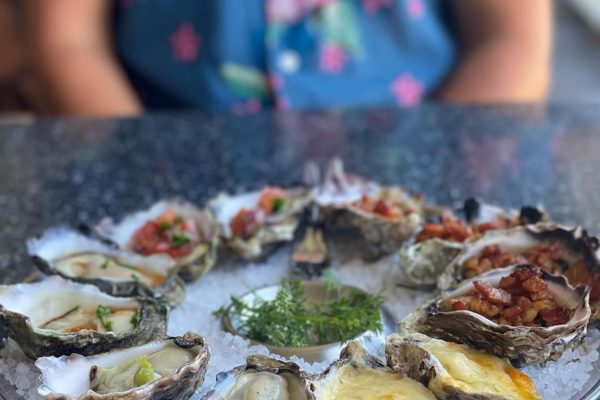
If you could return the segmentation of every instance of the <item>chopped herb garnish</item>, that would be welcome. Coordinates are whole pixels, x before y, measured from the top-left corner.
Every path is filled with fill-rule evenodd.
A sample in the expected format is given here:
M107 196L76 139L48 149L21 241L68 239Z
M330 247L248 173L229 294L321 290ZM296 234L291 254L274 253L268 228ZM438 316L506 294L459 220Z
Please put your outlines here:
M279 197L274 200L273 205L272 211L273 213L277 213L284 210L285 209L287 205L287 201L283 198L282 198Z
M159 225L159 230L162 232L164 232L171 228L173 226L170 222L166 221L161 221L157 224Z
M133 280L138 281L140 280L139 276L136 274L133 273L130 275Z
M101 269L107 269L111 261L111 260L107 258L106 260L105 258L105 260L101 266Z
M185 223L184 222L184 218L182 216L178 215L179 216L176 216L175 220L175 224L177 225Z
M339 286L328 284L328 299L324 304L311 306L306 303L304 292L300 282L295 280L283 282L274 300L267 301L260 299L252 304L246 304L236 297L231 297L232 305L213 312L218 316L225 316L231 320L244 321L238 329L248 337L257 341L274 345L299 347L350 340L365 331L381 332L382 328L380 309L384 297L377 295L371 295L356 289L339 290Z
M140 320L140 315L138 311L136 311L132 316L130 320L131 324L135 327L138 327Z
M124 268L129 269L135 271L137 271L139 268L135 266L128 264L121 263L120 265Z
M112 331L113 330L112 321L107 320L111 315L111 310L107 307L99 304L96 310L96 314L104 328L108 331Z
M187 235L183 233L177 233L173 235L171 243L171 247L173 248L177 248L182 247L190 243L191 241L190 237Z

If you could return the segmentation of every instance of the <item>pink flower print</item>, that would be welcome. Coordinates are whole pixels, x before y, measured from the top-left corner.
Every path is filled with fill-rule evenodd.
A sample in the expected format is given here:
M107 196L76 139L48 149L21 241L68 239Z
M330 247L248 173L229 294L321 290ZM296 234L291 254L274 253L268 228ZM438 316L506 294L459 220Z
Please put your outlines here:
M267 20L271 22L290 23L297 22L300 18L309 13L314 9L329 4L338 0L266 0L266 10Z
M424 86L410 74L405 73L400 75L392 82L391 89L392 92L396 98L397 104L401 107L410 107L418 105L420 103L424 93Z
M407 0L407 9L409 16L413 19L417 20L421 18L424 14L425 12L425 6L423 2L423 0Z
M290 104L289 100L285 97L277 97L275 101L275 107L276 109L281 111L284 110L289 110L290 108Z
M392 0L362 0L363 6L363 7L367 13L371 14L375 14L376 13L381 9L392 4Z
M320 69L325 72L330 73L339 73L344 67L346 63L346 55L344 50L340 44L334 43L327 43L322 46L320 52Z
M283 81L282 77L278 74L274 73L270 73L267 78L269 89L273 92L275 92L283 87L284 82Z
M174 59L180 62L192 62L197 59L200 47L202 42L200 37L196 33L192 24L187 22L181 24L177 30L171 34L170 40Z
M248 113L253 114L259 112L262 108L262 104L260 100L256 99L251 99L246 102L246 109Z

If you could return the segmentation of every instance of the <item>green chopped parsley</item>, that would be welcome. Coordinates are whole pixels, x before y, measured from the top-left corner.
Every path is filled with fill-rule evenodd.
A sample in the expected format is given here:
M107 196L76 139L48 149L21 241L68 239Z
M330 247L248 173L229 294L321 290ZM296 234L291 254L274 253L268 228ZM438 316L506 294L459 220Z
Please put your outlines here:
M274 200L273 205L272 212L275 213L277 213L283 211L287 206L287 201L283 198L278 197Z
M136 311L132 316L130 320L131 324L135 327L138 327L140 322L140 315L139 311Z
M170 229L173 225L167 221L161 221L157 224L159 225L159 230L162 232L164 232Z
M192 242L189 236L183 233L177 233L173 235L171 243L171 247L173 248L177 248L182 247Z
M140 279L138 275L134 273L133 273L130 275L133 280L136 281L140 281Z
M182 224L184 223L184 219L181 215L177 215L179 216L176 216L175 220L175 224L178 225Z
M107 307L102 305L98 305L96 310L96 314L104 328L108 331L112 331L113 329L112 321L108 320L108 319L111 315L112 314L110 308Z
M105 270L106 269L107 269L111 261L110 259L106 258L102 265L101 264L101 269Z

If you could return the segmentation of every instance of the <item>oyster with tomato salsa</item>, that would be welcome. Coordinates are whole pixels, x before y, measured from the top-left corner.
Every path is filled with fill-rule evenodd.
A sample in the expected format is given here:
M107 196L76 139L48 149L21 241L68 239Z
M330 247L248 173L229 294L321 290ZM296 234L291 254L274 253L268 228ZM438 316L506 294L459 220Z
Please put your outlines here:
M74 353L89 355L145 343L149 340L164 333L166 328L166 308L150 298L114 297L102 292L95 286L81 284L66 280L58 276L52 276L41 282L0 286L0 325L21 348L27 356L34 358L50 355L62 355Z
M553 276L531 264L522 264L490 271L477 277L466 280L455 289L426 304L399 323L400 332L416 331L434 337L469 345L509 359L516 365L531 363L541 363L558 358L566 348L577 345L585 334L591 315L588 286L571 287L564 276Z
M207 210L200 210L191 204L181 201L161 201L147 210L131 214L116 224L110 219L105 219L95 228L97 233L115 243L121 248L145 256L160 254L167 255L176 262L181 277L188 282L198 279L211 269L215 262L219 240L218 231L218 226L213 216Z
M299 225L301 214L312 199L310 190L303 188L294 188L286 189L274 187L267 187L262 190L245 193L237 195L221 194L209 202L209 208L218 221L225 246L231 251L243 259L248 260L258 259L268 254L277 244L293 240L296 229Z
M466 241L471 240L489 231L536 223L546 218L546 214L541 208L528 206L521 207L520 211L512 210L505 210L499 207L483 203L473 199L466 199L458 215L463 215L464 221L448 210L443 210L434 217L439 221L431 221L424 224L415 236L413 243L403 245L400 251L400 264L405 272L405 285L420 287L434 287L439 276L450 262L460 253Z
M541 396L537 391L533 382L527 375L515 368L506 360L479 350L472 349L464 345L436 339L417 333L412 333L407 335L393 334L386 338L386 358L388 366L394 370L405 374L409 377L418 381L430 389L438 399L518 400L542 400Z
M57 228L45 232L41 237L28 241L28 250L34 262L41 271L49 275L59 275L64 278L78 282L96 285L104 292L116 296L151 296L173 306L181 302L185 294L184 285L177 275L177 266L172 258L164 254L156 254L145 256L119 249L102 241L65 228Z
M425 212L422 198L410 194L399 186L382 186L357 176L345 173L339 163L332 163L328 171L324 184L318 188L315 197L315 202L319 205L323 219L326 239L331 243L334 251L348 255L347 251L353 251L364 260L374 260L397 251L403 242L407 240L422 222Z
M447 267L438 280L438 288L443 290L451 287L464 279L474 277L491 270L519 263L531 263L541 268L548 273L557 275L561 274L567 277L572 286L584 284L591 287L590 297L592 304L597 304L600 299L600 260L598 256L599 243L597 237L589 236L584 229L567 227L549 223L540 223L503 230L489 231L475 240L467 242L462 251Z

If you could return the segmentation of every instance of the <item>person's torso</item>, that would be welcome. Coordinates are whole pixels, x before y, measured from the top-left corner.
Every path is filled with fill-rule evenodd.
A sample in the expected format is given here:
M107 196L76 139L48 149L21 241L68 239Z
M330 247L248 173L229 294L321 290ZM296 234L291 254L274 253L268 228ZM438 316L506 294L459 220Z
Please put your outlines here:
M115 28L118 55L141 98L150 108L200 108L210 110L230 110L241 113L254 112L266 107L289 108L350 107L381 105L411 106L416 104L440 83L452 67L455 56L454 44L440 8L445 1L429 0L319 0L119 0Z

